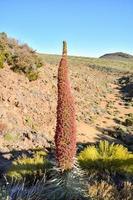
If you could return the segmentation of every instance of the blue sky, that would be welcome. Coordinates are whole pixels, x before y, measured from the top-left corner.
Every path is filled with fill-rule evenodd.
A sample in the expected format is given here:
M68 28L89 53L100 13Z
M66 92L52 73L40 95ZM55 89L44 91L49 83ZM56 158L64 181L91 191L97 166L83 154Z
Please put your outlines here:
M55 53L60 54L62 46L62 40L66 40L68 43L69 54L74 55L78 55L91 56L96 57L108 52L112 52L121 51L133 54L133 0L0 0L0 32L7 32L9 36L17 38L21 42L25 42L35 49L40 52L49 53Z

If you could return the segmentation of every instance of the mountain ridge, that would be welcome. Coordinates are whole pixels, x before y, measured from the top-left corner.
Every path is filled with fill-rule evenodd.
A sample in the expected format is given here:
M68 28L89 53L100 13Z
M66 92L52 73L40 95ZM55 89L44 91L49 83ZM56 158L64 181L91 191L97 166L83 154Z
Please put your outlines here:
M117 60L122 59L133 59L133 55L127 53L121 52L116 52L112 53L108 53L101 56L98 58L111 59L119 59Z

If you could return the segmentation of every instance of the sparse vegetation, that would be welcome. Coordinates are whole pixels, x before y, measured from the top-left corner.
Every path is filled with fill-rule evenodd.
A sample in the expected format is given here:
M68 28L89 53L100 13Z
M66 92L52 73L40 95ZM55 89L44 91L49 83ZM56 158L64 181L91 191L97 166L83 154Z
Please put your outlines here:
M85 65L93 69L96 69L101 71L110 72L133 72L133 61L127 60L116 60L104 59L94 58L84 57L72 56L68 56L69 64L73 66L80 65ZM56 55L42 54L40 54L44 61L49 63L54 64L59 62L60 56Z

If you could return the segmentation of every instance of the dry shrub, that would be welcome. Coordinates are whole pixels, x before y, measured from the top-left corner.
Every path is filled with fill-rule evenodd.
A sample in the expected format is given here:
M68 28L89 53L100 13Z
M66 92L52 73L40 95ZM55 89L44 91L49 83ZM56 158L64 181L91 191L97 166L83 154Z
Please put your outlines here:
M104 181L100 182L95 182L91 184L88 185L88 195L92 198L96 200L115 200L115 198L117 191L116 193L116 188L114 187L115 186Z
M43 65L43 62L41 58L39 57L38 56L34 50L32 49L26 44L21 45L17 40L7 37L8 36L4 33L0 33L0 68L4 67L3 66L4 61L11 65L11 69L16 72L23 73L28 77L30 81L32 80L36 80L38 77L38 73L37 69Z
M99 181L96 181L92 183L89 183L88 188L88 193L89 197L90 197L95 200L132 200L133 192L133 185L129 182L124 182L123 188L120 190L118 190L117 186L112 183L108 183L107 181L103 181L97 182Z

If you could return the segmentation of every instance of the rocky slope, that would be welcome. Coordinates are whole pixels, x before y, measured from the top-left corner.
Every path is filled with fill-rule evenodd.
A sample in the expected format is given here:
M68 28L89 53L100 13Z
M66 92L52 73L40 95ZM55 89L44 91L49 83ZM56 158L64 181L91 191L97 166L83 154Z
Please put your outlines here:
M31 82L23 75L18 74L10 70L9 66L4 66L6 67L0 70L0 139L0 150L27 149L39 146L49 146L49 141L53 141L56 119L57 86L57 75L58 63L50 64L46 63L44 67L40 68L39 79ZM76 61L74 65L69 64L70 73L70 77L72 88L75 98L77 113L78 137L78 142L87 142L90 137L89 133L88 135L84 134L84 128L92 123L97 115L101 115L107 111L100 103L102 99L106 98L106 95L111 92L111 83L116 80L116 76L109 73L99 71L95 69L89 68L87 64L86 66L81 63L77 64Z

